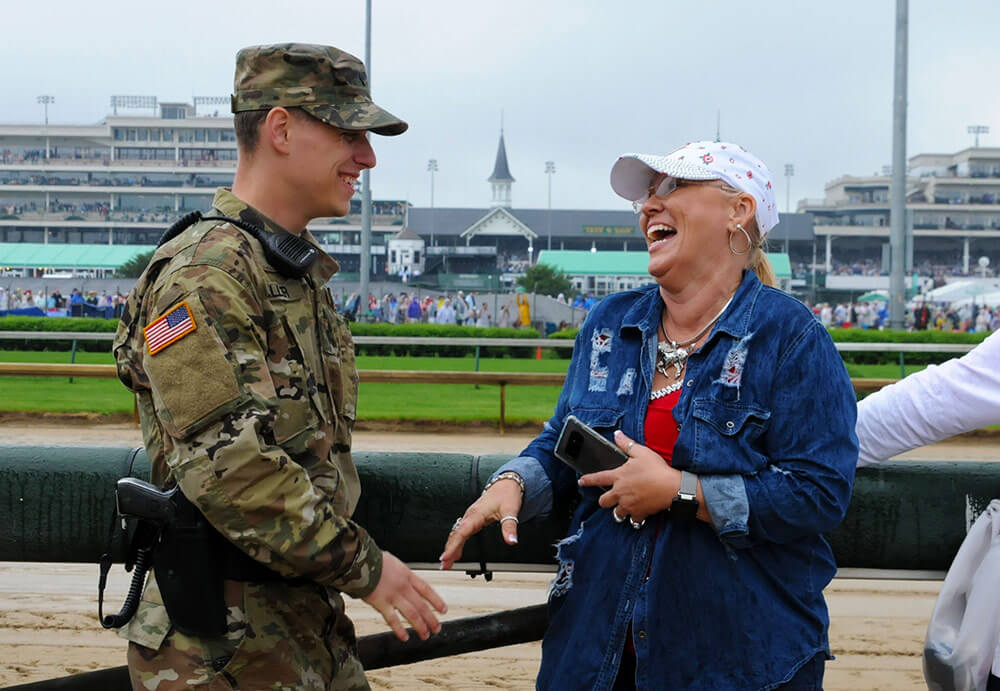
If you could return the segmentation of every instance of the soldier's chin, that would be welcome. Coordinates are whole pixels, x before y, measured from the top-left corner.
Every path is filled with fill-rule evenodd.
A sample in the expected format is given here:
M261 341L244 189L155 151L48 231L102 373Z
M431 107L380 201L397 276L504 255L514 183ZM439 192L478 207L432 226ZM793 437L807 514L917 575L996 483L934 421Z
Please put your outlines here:
M323 217L342 217L347 216L350 210L350 202L332 201Z

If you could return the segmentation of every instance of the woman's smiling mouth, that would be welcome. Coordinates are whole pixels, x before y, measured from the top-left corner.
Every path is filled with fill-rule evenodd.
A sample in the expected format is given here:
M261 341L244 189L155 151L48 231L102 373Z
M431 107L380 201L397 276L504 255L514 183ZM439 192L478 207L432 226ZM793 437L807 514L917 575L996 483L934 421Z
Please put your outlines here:
M676 235L677 231L674 227L664 224L655 224L649 226L646 230L645 234L650 245L649 249L651 249L656 245L661 242Z

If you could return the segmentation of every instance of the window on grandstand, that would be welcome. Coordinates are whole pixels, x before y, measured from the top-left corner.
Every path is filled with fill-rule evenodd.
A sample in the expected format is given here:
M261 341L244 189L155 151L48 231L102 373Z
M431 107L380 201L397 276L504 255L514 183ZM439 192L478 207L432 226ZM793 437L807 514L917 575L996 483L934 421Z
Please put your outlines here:
M196 210L203 210L211 208L213 196L191 195L182 195L180 198L180 211L185 212Z
M174 160L174 153L173 149L144 147L116 147L115 154L116 158L122 160L158 160L167 161Z
M147 212L171 210L171 212L174 208L174 200L172 196L168 195L145 195L123 194L119 196L117 208L116 210L130 212Z
M236 151L231 149L188 148L180 150L182 160L189 161L203 161L207 162L214 161L229 161L236 160Z
M234 130L222 130L220 133L220 141L225 142L236 142Z

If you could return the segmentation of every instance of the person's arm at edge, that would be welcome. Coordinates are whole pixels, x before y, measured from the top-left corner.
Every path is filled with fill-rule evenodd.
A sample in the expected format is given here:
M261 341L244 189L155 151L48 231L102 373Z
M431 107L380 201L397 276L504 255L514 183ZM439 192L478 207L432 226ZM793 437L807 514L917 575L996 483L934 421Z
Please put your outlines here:
M903 452L958 434L1000 422L1000 332L995 332L963 357L951 359L940 365L932 365L868 396L858 404L857 434L860 448L858 467L875 465Z

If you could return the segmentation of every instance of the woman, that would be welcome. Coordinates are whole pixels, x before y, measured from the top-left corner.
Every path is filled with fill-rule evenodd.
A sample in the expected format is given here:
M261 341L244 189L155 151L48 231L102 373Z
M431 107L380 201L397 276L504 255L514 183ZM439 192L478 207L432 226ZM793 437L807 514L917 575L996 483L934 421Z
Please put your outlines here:
M828 333L804 305L769 285L775 280L760 243L778 219L770 174L760 161L735 144L698 141L665 156L625 155L612 168L611 183L616 193L634 202L646 240L654 285L606 297L592 309L580 331L556 413L522 454L501 468L455 527L441 557L443 569L459 559L464 542L486 524L499 521L506 542L516 543L518 521L543 516L577 501L568 538L558 545L560 567L550 593L550 617L537 684L539 689L821 689L824 661L829 658L828 617L822 591L837 569L823 534L838 526L850 501L857 452L854 390ZM615 442L629 460L617 469L580 477L552 454L565 419L571 413Z
M479 306L478 313L476 316L476 326L480 328L486 328L490 327L490 317L487 305L484 303Z

